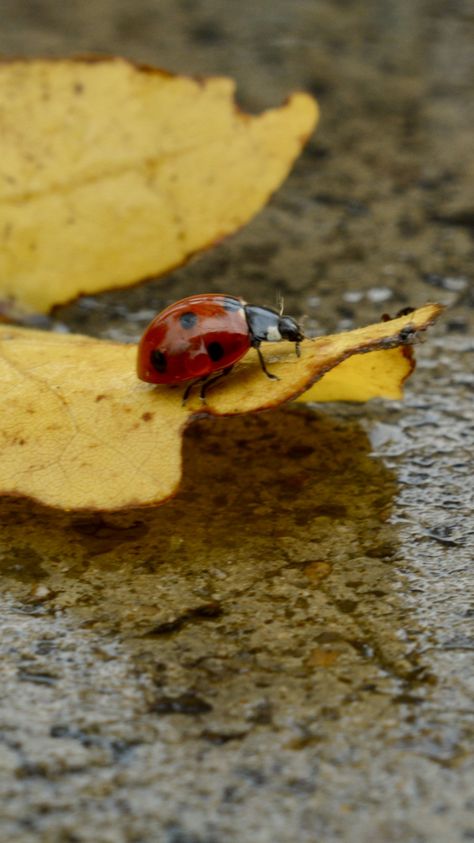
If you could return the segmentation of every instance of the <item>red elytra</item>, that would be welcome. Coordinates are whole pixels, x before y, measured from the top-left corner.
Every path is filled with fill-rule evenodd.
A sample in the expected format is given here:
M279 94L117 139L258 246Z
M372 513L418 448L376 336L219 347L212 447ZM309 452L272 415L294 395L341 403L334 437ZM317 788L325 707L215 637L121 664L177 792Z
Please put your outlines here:
M239 298L223 294L200 294L185 298L171 305L156 316L145 330L138 347L137 375L141 380L156 384L175 384L198 380L203 382L200 397L204 397L205 388L218 377L228 373L236 362L252 347L257 350L263 371L269 378L276 379L266 368L260 349L260 342L286 339L295 342L296 351L299 355L299 344L303 338L302 330L295 320L272 309L247 304Z

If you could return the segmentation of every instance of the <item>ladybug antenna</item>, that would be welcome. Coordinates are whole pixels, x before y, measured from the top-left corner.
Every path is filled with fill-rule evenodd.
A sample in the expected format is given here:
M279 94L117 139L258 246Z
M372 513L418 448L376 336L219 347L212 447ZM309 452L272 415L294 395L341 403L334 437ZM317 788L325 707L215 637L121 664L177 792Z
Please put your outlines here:
M305 324L308 319L308 314L303 314L300 320L299 321L300 326L304 334L304 328Z
M284 311L284 299L283 295L279 292L277 294L277 302L278 312L279 316L282 316Z

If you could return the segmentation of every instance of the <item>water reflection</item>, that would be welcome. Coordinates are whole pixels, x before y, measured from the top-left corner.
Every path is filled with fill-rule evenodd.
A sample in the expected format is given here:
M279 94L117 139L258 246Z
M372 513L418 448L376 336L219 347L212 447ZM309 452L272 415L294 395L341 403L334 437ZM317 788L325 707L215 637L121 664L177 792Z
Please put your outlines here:
M139 670L150 678L155 696L151 703L160 714L180 710L179 700L195 700L190 707L243 708L252 720L255 707L291 706L293 713L309 704L335 718L338 704L378 693L382 700L390 684L412 679L419 667L408 654L401 632L405 610L396 593L402 587L394 568L398 545L389 518L396 487L393 474L371 456L368 439L357 423L301 410L289 409L255 417L197 421L185 437L185 477L179 496L161 508L103 516L64 514L35 509L25 502L3 502L2 587L22 602L26 611L47 615L64 609L83 629L124 641Z

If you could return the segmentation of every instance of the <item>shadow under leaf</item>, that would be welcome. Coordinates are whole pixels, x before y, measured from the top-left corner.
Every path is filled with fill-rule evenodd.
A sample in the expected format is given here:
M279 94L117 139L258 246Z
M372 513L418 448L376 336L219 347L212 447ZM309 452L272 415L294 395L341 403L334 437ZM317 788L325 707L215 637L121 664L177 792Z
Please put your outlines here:
M154 690L149 710L177 712L174 701L192 693L212 707L228 711L243 705L251 720L254 707L289 704L295 712L313 698L313 711L334 710L337 702L369 693L385 694L385 684L404 682L418 668L397 635L406 608L397 593L400 583L393 564L397 554L396 533L388 518L397 486L393 474L371 455L369 441L357 422L291 407L271 414L198 421L187 431L184 448L184 482L178 495L163 507L102 516L56 513L18 501L1 503L3 546L1 554L2 587L33 612L44 614L67 610L83 630L120 638L131 654L138 672L147 675Z

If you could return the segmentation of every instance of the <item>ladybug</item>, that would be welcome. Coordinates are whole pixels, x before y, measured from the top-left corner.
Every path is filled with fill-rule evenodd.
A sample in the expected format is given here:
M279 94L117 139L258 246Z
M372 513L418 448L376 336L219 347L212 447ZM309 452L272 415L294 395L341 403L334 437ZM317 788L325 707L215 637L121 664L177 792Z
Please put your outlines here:
M296 354L300 355L300 344L304 337L302 329L294 319L270 308L246 304L242 299L223 294L198 294L183 299L169 306L155 317L145 330L138 347L137 375L140 379L155 384L177 384L190 381L182 398L185 402L195 381L201 382L200 396L203 401L209 385L230 372L235 363L242 358L250 348L256 349L262 370L269 379L278 380L277 376L267 370L260 346L263 341L277 342L283 340L294 342Z

